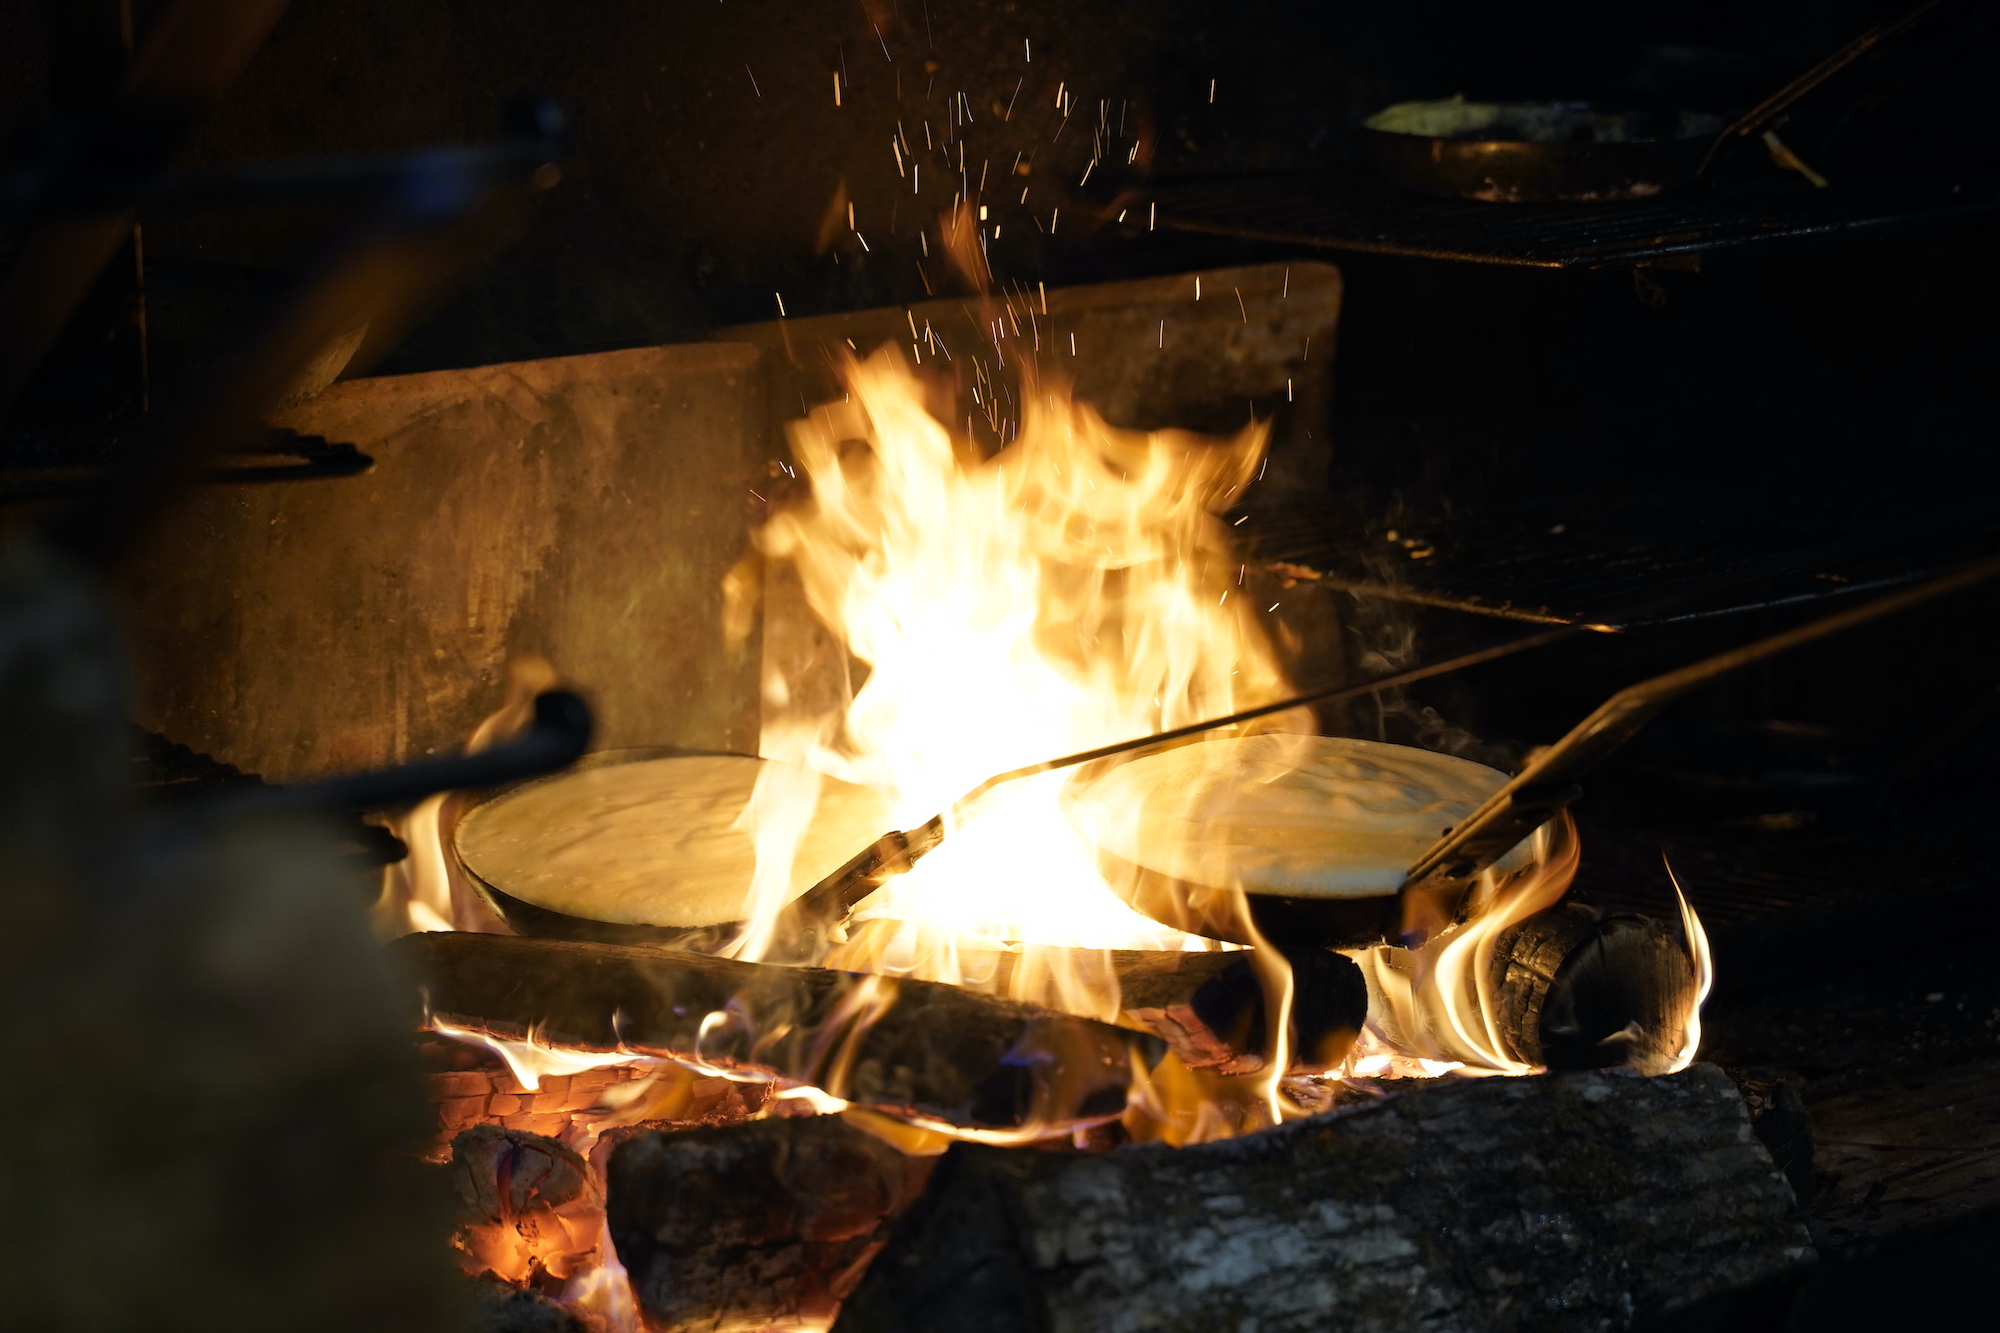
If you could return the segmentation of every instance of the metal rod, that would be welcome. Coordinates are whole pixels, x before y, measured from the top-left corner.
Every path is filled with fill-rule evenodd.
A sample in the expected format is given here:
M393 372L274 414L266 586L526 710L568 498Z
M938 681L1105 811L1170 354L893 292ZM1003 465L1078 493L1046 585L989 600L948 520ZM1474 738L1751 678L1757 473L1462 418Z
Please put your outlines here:
M1559 741L1535 755L1523 770L1456 827L1448 831L1409 868L1402 889L1405 937L1421 937L1448 923L1476 876L1580 794L1576 783L1669 704L1698 687L1802 646L2000 576L2000 559L1990 559L1943 577L1869 602L1625 688L1597 708Z

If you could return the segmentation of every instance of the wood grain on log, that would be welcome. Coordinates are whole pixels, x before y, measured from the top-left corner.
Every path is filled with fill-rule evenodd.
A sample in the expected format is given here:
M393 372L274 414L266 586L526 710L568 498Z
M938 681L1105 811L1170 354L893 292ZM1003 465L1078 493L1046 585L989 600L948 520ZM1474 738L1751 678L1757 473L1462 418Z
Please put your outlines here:
M519 1039L532 1029L549 1045L690 1059L755 1077L809 1085L846 1100L897 1115L929 1117L956 1126L998 1129L1116 1115L1124 1105L1133 1035L1113 1026L938 984L743 962L629 946L438 932L408 936L387 946L426 995L432 1015L457 1025Z
M620 1144L610 1158L611 1235L651 1329L756 1328L829 1318L887 1238L889 1220L916 1199L937 1158L909 1156L833 1115L769 1120L716 1129L640 1135Z
M1444 1082L1395 1095L1362 1110L1323 1116L1237 1139L1177 1150L1152 1144L1089 1157L1010 1152L961 1143L944 1156L922 1198L907 1211L841 1314L835 1333L913 1333L929 1329L1123 1333L1127 1330L1426 1330L1604 1329L1788 1273L1813 1257L1789 1188L1756 1138L1737 1088L1713 1066L1651 1080L1620 1072Z

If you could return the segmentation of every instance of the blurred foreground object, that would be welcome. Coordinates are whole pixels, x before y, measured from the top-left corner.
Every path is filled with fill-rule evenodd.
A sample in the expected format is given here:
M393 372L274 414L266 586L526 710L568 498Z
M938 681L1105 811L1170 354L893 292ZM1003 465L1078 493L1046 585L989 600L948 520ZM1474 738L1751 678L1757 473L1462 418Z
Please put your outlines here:
M0 903L0 1041L34 1088L0 1108L0 1140L9 1144L0 1207L36 1225L18 1228L0 1263L12 1326L69 1329L446 1329L454 1322L446 1197L411 1152L426 1130L423 1094L407 1035L413 1020L365 926L370 877L353 868L320 818L304 813L149 817L135 807L129 784L123 663L92 585L43 549L19 543L0 552ZM126 1072L107 1080L107 1058Z

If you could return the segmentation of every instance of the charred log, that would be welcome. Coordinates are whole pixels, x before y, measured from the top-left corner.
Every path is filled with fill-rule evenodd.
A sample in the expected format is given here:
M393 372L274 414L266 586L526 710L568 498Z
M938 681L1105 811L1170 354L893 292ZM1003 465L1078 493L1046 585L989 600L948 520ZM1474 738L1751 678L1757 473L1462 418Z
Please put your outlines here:
M910 1156L833 1116L813 1116L678 1133L648 1133L623 1142L611 1156L608 1173L612 1238L652 1329L763 1328L829 1318L887 1239L889 1221L916 1199L937 1158Z
M1140 955L1151 958L1201 960L1195 964L1119 971L1123 989L1121 1021L1141 1027L1165 1039L1186 1066L1235 1075L1263 1069L1269 1042L1265 993L1250 951L1214 954ZM1350 959L1327 950L1310 949L1287 952L1285 960L1291 974L1290 1048L1295 1054L1294 1064L1317 1070L1338 1065L1367 1019L1368 994L1361 971Z
M1024 997L1059 1010L1069 1001L1062 987L1039 983L1025 974L1032 968L1038 977L1083 977L1116 989L1117 1006L1091 1015L1161 1038L1187 1068L1244 1075L1262 1070L1267 1056L1265 999L1251 951L1189 952L1036 948L1030 952L1003 952L983 958L977 989ZM1348 957L1325 950L1306 949L1286 953L1293 984L1290 1033L1294 1064L1320 1070L1337 1065L1367 1018L1367 989L1360 970Z
M1394 1095L1360 1111L1326 1115L1237 1139L1177 1150L1155 1145L1080 1156L1002 1151L964 1143L951 1149L844 1307L836 1330L1103 1330L1410 1330L1607 1329L1785 1274L1811 1261L1810 1238L1792 1215L1792 1192L1751 1130L1742 1098L1720 1069L1702 1065L1659 1080L1597 1072L1441 1083Z
M1566 903L1528 918L1496 939L1493 964L1499 1029L1520 1060L1559 1071L1627 1066L1648 1074L1665 1072L1678 1054L1686 1018L1694 1001L1696 980L1685 942L1657 919L1631 915L1602 916L1586 905Z
M389 945L439 1019L501 1037L524 1038L532 1028L540 1040L560 1046L680 1058L780 1081L810 1085L852 1102L896 1114L931 1117L954 1125L1001 1128L1114 1115L1123 1107L1132 1034L1105 1024L935 983L870 977L821 969L764 965L639 947L439 932L408 936Z
M587 1162L574 1150L551 1139L494 1125L479 1125L456 1136L449 1172L459 1205L453 1242L468 1275L490 1274L511 1284L556 1293L569 1277L599 1262L598 1241L604 1215L604 1199Z

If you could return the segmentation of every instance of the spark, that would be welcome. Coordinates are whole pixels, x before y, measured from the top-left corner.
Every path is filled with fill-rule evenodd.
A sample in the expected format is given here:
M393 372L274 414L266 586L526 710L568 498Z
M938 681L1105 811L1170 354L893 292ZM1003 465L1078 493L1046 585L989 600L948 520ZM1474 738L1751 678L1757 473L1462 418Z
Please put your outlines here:
M1055 108L1059 110L1064 110L1064 103L1063 99L1064 95L1065 82L1059 80L1059 87L1055 97Z
M847 219L851 230L855 230L855 222L854 205L850 200L847 205Z
M1267 614L1275 611L1282 604L1278 602L1274 602L1267 610Z
M746 61L744 66L753 86L753 90L760 99L761 97L761 90L758 86L752 71Z
M1121 211L1116 220L1117 222L1122 223L1130 209L1121 210Z
M1231 526L1238 526L1247 521L1249 516L1247 514L1235 521L1235 523Z
M875 30L885 56L885 60L893 64L893 60L888 51L884 40L880 30L879 25L870 23Z
M1287 402L1293 401L1293 380L1288 376L1287 383Z
M1158 347L1163 349L1164 345L1164 318L1159 322L1159 336Z
M1287 266L1284 273L1284 279L1283 288L1281 291L1281 299L1288 299L1289 279L1289 267Z
M1010 121L1012 111L1025 77L1024 75L1020 80L1017 80L1017 87L1013 95L1010 99L1006 112L1003 117L1003 121Z
M1049 230L1050 234L1055 234L1057 218L1059 217L1059 208L1052 212L1051 222L1049 226Z
M870 247L866 244L865 237L856 230L855 234L865 252L870 252Z
M1232 288L1239 302L1239 309L1242 315L1242 322L1247 324L1247 307L1244 302L1240 292L1240 288Z
M1031 63L1032 57L1030 39L1024 38L1024 63Z
M935 50L934 34L932 32L927 0L925 0L923 5L926 22L927 42L931 50Z
M1025 204L1028 192L1028 187L1024 187L1020 199L1020 203Z
M1072 354L1073 357L1077 355L1077 350L1075 334L1073 332L1069 335Z
M913 190L913 195L920 192L920 174L921 164L913 161L911 171L911 175Z
M907 176L900 147L893 136L891 142L896 161L900 178Z
M927 233L920 231L920 246L925 257L928 257L927 238Z
M1212 78L1209 93L1209 103L1214 104L1216 97L1216 80Z
M838 109L842 104L840 75L838 71L832 71L835 104Z
M1310 342L1310 335L1306 335L1304 342L1304 349L1301 359L1302 364L1309 358Z
M758 501L768 503L764 497L753 489L749 491Z
M1198 302L1201 298L1201 280L1198 274L1194 279L1194 300Z
M1089 176L1096 163L1097 159L1093 158L1087 165L1082 177L1079 183L1079 187L1086 184Z
M1156 226L1157 206L1157 201L1152 201L1149 206L1149 231L1154 230Z
M978 188L978 193L983 194L990 165L990 159L982 161L982 172L980 185ZM982 210L982 219L985 215Z
M774 292L779 313L781 318L785 318L786 314L781 293Z
M1038 287L1040 292L1041 304L1041 313L1048 313L1046 297L1046 287L1045 282L1038 281Z
M1226 599L1229 591L1225 589L1219 599L1218 604L1219 605L1226 603Z

